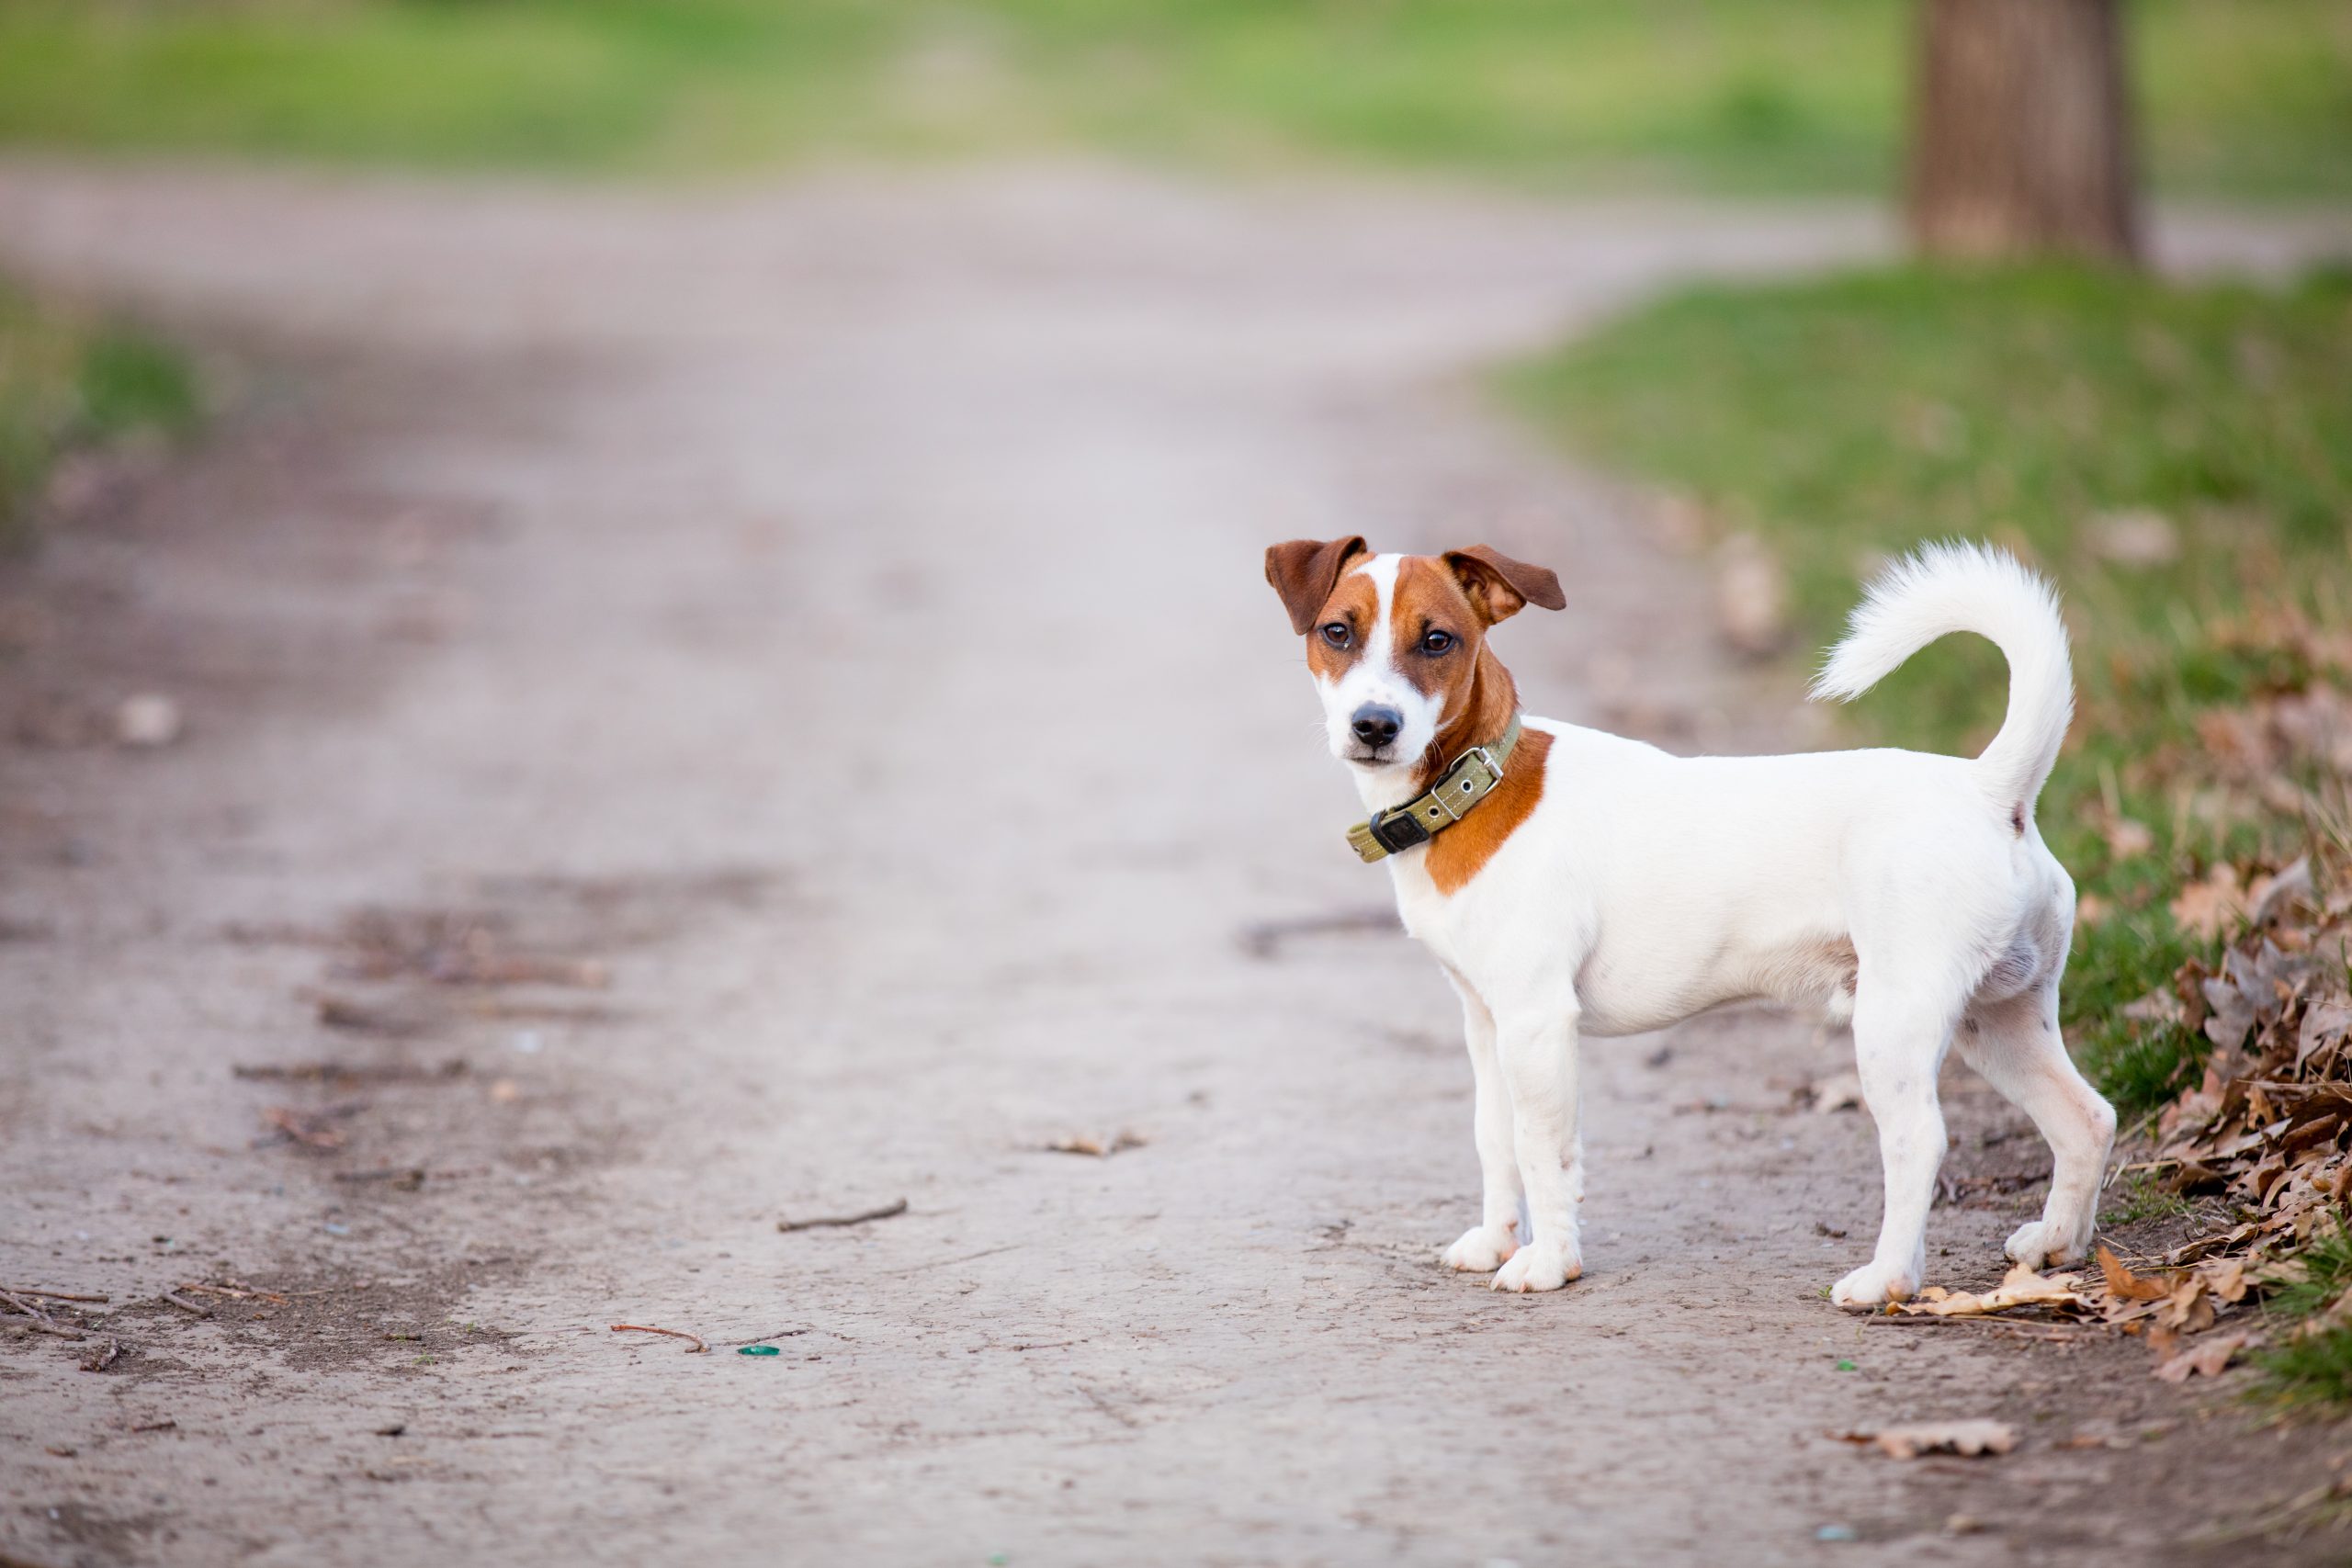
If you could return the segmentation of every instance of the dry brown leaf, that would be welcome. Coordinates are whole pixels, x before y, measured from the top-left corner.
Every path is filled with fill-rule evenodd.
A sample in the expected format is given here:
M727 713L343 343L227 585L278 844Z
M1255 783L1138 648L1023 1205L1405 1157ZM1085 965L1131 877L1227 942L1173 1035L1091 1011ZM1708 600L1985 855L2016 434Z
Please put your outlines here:
M2298 903L2308 902L2313 897L2314 884L2309 856L2305 854L2274 875L2257 876L2249 890L2250 919L2256 925L2266 924L2286 909Z
M345 1141L343 1134L326 1124L326 1113L303 1113L285 1106L273 1106L263 1109L259 1115L263 1122L294 1142L314 1149L332 1150L340 1148Z
M2245 1346L2249 1336L2241 1333L2199 1340L2164 1360L2155 1368L2152 1375L2159 1380L2177 1384L2184 1382L2192 1375L2219 1376L2235 1354Z
M2173 1281L2155 1276L2136 1276L2103 1244L2097 1248L2097 1259L2102 1273L2106 1289L2109 1296L2126 1301L2154 1301L2168 1297L2173 1292Z
M1102 1158L1127 1149L1144 1146L1147 1141L1143 1136L1131 1131L1123 1130L1114 1135L1103 1136L1089 1134L1073 1134L1051 1140L1043 1146L1048 1151L1066 1153Z
M2208 1330L2216 1348L2238 1331L2244 1307L2288 1281L2300 1250L2337 1230L2352 1190L2352 854L2322 835L2312 837L2308 854L2281 867L2217 865L2173 900L2174 918L2191 937L2234 936L2215 961L2194 956L2176 973L2169 995L2156 990L2122 1010L2136 1031L2174 1027L2202 1033L2215 1044L2195 1086L2185 1089L2156 1118L2154 1168L2170 1191L2222 1196L2242 1217L2184 1241L2164 1255L2168 1272L2137 1276L2107 1251L2099 1253L2101 1282L2089 1291L2106 1322L2145 1338L2173 1382L2227 1366L2226 1352L2198 1340ZM2352 704L2316 686L2258 704L2259 724L2219 723L2209 737L2251 755L2274 743L2306 755L2343 736ZM1981 1303L1957 1301L1933 1310L1971 1310Z
M2193 1335L2211 1326L2215 1316L2215 1309L2206 1292L2205 1281L2200 1278L2192 1276L2177 1285L2156 1314L2159 1325L2174 1328L2184 1334Z
M2188 884L2168 906L2176 923L2185 932L2209 942L2242 922L2247 911L2247 901L2235 867L2225 863L2212 868L2205 881Z
M2205 1281L2209 1294L2228 1304L2243 1301L2250 1287L2244 1258L2224 1258L2209 1261L2199 1266L2199 1273Z
M1976 1315L1999 1312L2018 1306L2041 1304L2087 1309L2088 1303L2075 1290L2079 1276L2072 1273L2046 1277L2025 1266L2018 1264L1995 1289L1982 1293L1954 1292L1931 1301L1925 1291L1918 1301L1895 1304L1903 1314L1942 1316Z
M2298 1033L2296 1060L2299 1065L2307 1061L2318 1052L2341 1043L2352 1033L2352 1001L2332 1000L2316 1003L2305 1012Z
M1950 1452L1970 1457L2006 1454L2014 1449L2018 1439L2015 1429L2004 1422L1979 1418L1908 1424L1844 1434L1844 1441L1873 1444L1891 1457L1906 1460L1927 1453Z

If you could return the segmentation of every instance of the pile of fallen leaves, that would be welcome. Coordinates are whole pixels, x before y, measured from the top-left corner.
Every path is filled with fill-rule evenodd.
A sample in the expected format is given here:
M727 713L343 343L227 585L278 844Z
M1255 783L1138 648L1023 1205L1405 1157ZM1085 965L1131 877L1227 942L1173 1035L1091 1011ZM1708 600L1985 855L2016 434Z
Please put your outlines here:
M2149 1027L2177 1027L2201 1036L2211 1047L2201 1077L2154 1118L2153 1156L2126 1166L2165 1191L2212 1200L2202 1207L2221 1221L2159 1256L2126 1262L2102 1246L2097 1272L2043 1275L2019 1268L1990 1292L1956 1293L1931 1288L1896 1311L1941 1317L2020 1311L2106 1324L2146 1338L2157 1354L2156 1376L2173 1381L2221 1372L2236 1352L2263 1341L2250 1307L2268 1292L2304 1277L2298 1256L2315 1242L2341 1233L2352 1188L2352 855L2335 840L2271 873L2223 867L2181 893L2183 925L2215 907L2239 932L2214 966L2192 958L2166 988L2135 1002L2127 1013ZM2352 1324L2351 1291L2297 1327L2299 1335Z
M2044 1275L2019 1264L1997 1285L1983 1292L1952 1292L1930 1285L1913 1300L1889 1307L1890 1312L1933 1317L1979 1316L2038 1308L2046 1315L2100 1324L2145 1339L2155 1355L2154 1377L2177 1383L2196 1374L2218 1375L2239 1351L2259 1342L2259 1336L2233 1310L2253 1302L2264 1288L2290 1277L2288 1265L2263 1266L2238 1256L2201 1258L2180 1267L2156 1267L2136 1273L2103 1244L2098 1250L2098 1273L2075 1272ZM2228 1315L2230 1332L2208 1336Z
M2352 1184L2352 1156L2344 1147L2352 1121L2352 888L2340 849L2324 851L2333 889L2322 891L2311 855L2252 886L2246 931L2224 951L2217 970L2193 959L2177 975L2172 991L2149 1004L2150 1011L2174 1006L2172 1021L2204 1036L2212 1047L2201 1079L2160 1112L2152 1169L2171 1191L2222 1193L2245 1217L2241 1224L2180 1248L2192 1256L2280 1254L2310 1242L2322 1228L2335 1225Z

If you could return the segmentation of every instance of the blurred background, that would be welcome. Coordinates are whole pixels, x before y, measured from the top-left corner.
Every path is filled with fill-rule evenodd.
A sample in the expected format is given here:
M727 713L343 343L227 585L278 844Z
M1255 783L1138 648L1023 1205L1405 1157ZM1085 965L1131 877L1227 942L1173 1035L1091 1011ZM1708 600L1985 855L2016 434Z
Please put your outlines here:
M1594 494L1580 547L1634 541L1661 560L1600 606L1790 702L1872 568L1926 536L1991 537L2063 586L2076 639L2081 716L2039 819L2084 894L2065 1022L2086 1067L2143 1132L2268 1036L2211 1025L2233 945L2342 922L2326 869L2341 863L2352 751L2352 0L0 0L0 673L17 752L175 745L186 716L167 690L88 714L53 690L119 599L61 597L47 572L75 538L112 538L129 554L172 535L107 534L109 513L297 391L269 371L272 342L385 313L378 359L469 366L384 395L502 430L569 406L506 396L484 366L504 351L545 374L674 333L679 354L724 343L745 391L804 412L797 433L754 430L752 415L617 408L591 422L604 453L719 431L746 452L774 443L823 484L795 505L865 499L831 455L885 405L949 451L1070 442L989 508L946 481L896 496L976 561L995 544L1060 562L1076 617L1122 557L1061 558L1033 514L1129 503L1127 463L1158 436L1114 423L1098 389L1176 368L1148 406L1177 438L1215 428L1224 456L1151 466L1159 520L1185 526L1182 497L1278 499L1239 533L1338 532L1410 513L1360 449L1356 490L1309 502L1314 475L1221 492L1269 431L1374 447L1340 412L1379 378L1432 379L1560 467L1518 487ZM1853 711L1781 740L1974 749L1998 719L2003 682L1989 649L1938 649ZM2116 1225L2219 1223L2232 1199L2136 1174L2118 1185ZM931 346L996 365L1082 363L1025 405L972 370L922 374ZM2289 1386L2352 1400L2352 1329L2272 1372ZM923 602L921 566L839 548L842 575L898 606ZM1260 354L1304 365L1279 423L1246 424ZM903 317L835 342L817 330L901 276ZM786 528L742 496L727 547L765 563ZM786 347L839 378L837 404L749 364ZM1154 591L1173 596L1255 570L1175 552ZM955 313L972 279L1036 287L982 324ZM221 581L266 582L275 555L198 577L208 613L235 620ZM292 439L268 461L288 473L360 440L349 428ZM388 546L403 564L434 558L471 525L421 524ZM2333 1313L2352 1283L2352 1249L2338 1247L2301 1311ZM745 254L805 286L775 322ZM1540 497L1505 541L1541 559L1553 546ZM1420 516L1500 516L1478 485ZM1077 326L1050 313L1066 269L1089 312ZM810 265L799 222L852 236ZM2312 920L2277 924L2299 864ZM2303 1046L2293 1071L2343 1077L2338 1057ZM225 352L204 321L225 300L239 321ZM989 170L1090 171L1000 187ZM429 642L439 610L397 610ZM615 746L622 772L661 748ZM746 216L780 189L775 228ZM1485 471L1450 448L1437 469Z
M1018 0L967 5L834 0L11 0L0 9L0 133L19 145L351 160L394 165L699 175L852 154L973 156L1079 145L1231 169L1299 164L1455 173L1553 187L1877 194L1899 190L1923 0ZM2352 196L2351 41L2345 6L2330 0L2136 0L2125 6L2052 7L2129 20L2122 51L2144 120L2145 173L2157 191L2278 201ZM2058 64L2018 39L2012 59L2037 70Z

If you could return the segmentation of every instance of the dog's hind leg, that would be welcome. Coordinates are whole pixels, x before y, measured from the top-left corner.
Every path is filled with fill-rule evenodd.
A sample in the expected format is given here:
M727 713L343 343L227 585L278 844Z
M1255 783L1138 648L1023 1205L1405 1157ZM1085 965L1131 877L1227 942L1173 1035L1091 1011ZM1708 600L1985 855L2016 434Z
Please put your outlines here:
M2053 1174L2042 1217L2018 1229L2006 1244L2007 1257L2035 1268L2081 1258L2090 1242L2096 1221L2096 1206L2114 1138L2115 1112L2075 1067L2058 1029L2055 976L2029 993L1973 1008L1955 1039L1962 1055L1990 1085L2030 1116L2053 1152Z
M1937 1089L1938 1073L1960 1008L1948 985L1913 975L1875 973L1865 954L1853 1020L1858 1067L1866 1103L1877 1127L1884 1179L1884 1210L1880 1235L1871 1262L1843 1277L1832 1290L1837 1305L1864 1310L1912 1295L1923 1282L1925 1226L1947 1140Z
M1496 1289L1518 1292L1550 1291L1579 1277L1581 1269L1577 1211L1582 1195L1577 1013L1572 1002L1547 1012L1507 1012L1498 1018L1498 1052L1509 1089L1512 1119L1512 1145L1529 1210L1530 1235L1491 1281Z
M1474 1073L1476 1095L1474 1132L1482 1174L1482 1221L1447 1247L1441 1258L1447 1267L1466 1271L1493 1272L1516 1251L1521 1182L1514 1154L1510 1092L1498 1056L1496 1025L1492 1014L1465 980L1448 968L1447 973L1463 1004L1465 1039Z

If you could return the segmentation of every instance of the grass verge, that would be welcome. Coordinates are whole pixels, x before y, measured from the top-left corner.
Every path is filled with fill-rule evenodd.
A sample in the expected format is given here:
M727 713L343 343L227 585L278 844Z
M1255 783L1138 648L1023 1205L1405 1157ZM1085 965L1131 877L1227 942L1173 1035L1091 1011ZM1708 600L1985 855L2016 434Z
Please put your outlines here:
M2301 1257L2304 1276L2267 1303L2267 1315L2287 1327L2275 1347L2257 1357L2267 1394L2288 1405L2342 1405L2352 1402L2352 1328L2345 1325L2345 1300L2352 1286L2352 1236L2339 1231L2315 1242Z
M835 149L910 151L1077 143L1221 161L1305 155L1557 179L1747 190L1883 190L1902 139L1911 0L1399 0L1368 6L1321 0L0 0L0 141L62 148L188 150L437 165L497 164L595 170L732 167ZM2131 30L2151 170L2160 186L2249 197L2352 196L2352 24L2336 0L2138 0Z
M198 392L190 367L176 352L153 339L77 312L51 308L5 284L0 284L0 548L20 547L28 535L30 509L60 456L71 450L150 434L172 435L188 427L198 414Z

